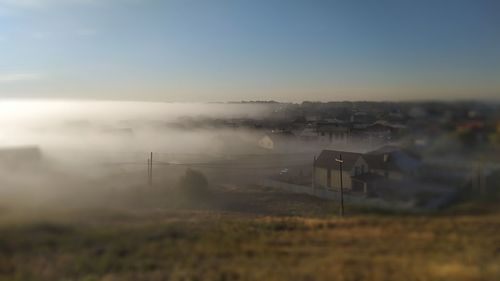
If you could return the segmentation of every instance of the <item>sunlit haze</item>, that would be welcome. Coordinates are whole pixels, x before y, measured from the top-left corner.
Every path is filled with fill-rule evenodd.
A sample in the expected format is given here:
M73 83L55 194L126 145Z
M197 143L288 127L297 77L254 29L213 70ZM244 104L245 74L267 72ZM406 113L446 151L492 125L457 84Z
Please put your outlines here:
M0 281L268 281L402 281L492 281L500 279L500 0L0 0Z

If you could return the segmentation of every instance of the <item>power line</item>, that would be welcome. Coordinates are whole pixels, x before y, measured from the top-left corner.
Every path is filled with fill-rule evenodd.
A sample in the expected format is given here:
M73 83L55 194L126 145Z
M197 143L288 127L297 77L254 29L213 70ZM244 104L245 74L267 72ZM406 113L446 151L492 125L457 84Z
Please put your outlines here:
M155 161L151 164L147 164L149 168L151 165L162 166L193 166L197 167L216 168L221 168L228 169L226 168L237 169L264 169L281 168L285 168L304 167L309 166L307 163L298 165L281 165L257 166L253 167L243 166L235 166L234 163L221 164L207 163L200 162L184 163L175 163L169 162ZM106 164L113 165L144 165L143 163L137 162L115 162Z

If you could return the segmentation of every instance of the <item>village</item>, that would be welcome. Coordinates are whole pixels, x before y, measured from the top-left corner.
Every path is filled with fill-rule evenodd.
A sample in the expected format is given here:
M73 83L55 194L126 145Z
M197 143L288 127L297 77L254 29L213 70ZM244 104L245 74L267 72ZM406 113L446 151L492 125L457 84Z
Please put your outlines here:
M234 169L249 157L231 150L235 142L243 145L237 147L253 155L249 162L253 169L261 170L257 177L254 170L251 177L261 184L294 192L304 193L326 199L338 200L341 189L352 202L389 208L410 209L438 209L450 204L464 186L473 186L480 191L494 184L499 167L499 152L500 126L497 106L477 103L441 103L437 102L419 103L386 103L346 102L286 104L271 102L263 102L273 108L272 115L262 119L212 119L203 117L184 119L174 125L186 128L231 128L236 133L228 139L221 138L227 153L236 155L233 160L214 161L229 170ZM254 131L253 137L237 137L240 130Z
M270 113L258 118L213 118L205 116L183 116L171 121L148 121L156 132L174 130L178 133L205 132L198 142L211 144L203 147L172 151L159 148L147 152L148 147L140 147L143 151L115 151L106 166L119 167L124 175L143 171L144 157L154 158L148 160L148 178L150 161L154 171L155 185L167 185L161 181L167 175L182 174L184 169L196 169L202 171L214 185L236 185L242 188L255 185L327 200L339 201L341 197L349 204L400 211L425 211L438 210L452 204L464 189L472 189L482 193L495 186L500 167L499 156L500 125L497 106L475 103L376 103L354 102L285 104L273 102L247 102L253 105L264 104ZM114 125L97 125L85 120L76 120L59 126L70 126L75 137L98 133L103 138L112 137L114 142L126 143L138 140L143 123L123 119ZM47 154L41 146L8 147L0 149L0 160L3 167L29 167L38 162L46 163ZM98 156L88 163L93 167L100 163L105 152L99 151ZM92 154L91 150L81 152L87 157Z

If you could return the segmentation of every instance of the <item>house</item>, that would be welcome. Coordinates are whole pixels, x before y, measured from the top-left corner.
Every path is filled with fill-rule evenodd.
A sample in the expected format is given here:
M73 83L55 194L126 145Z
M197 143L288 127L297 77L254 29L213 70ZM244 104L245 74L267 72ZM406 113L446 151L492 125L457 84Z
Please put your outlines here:
M388 179L399 180L406 178L413 177L417 175L422 165L420 159L412 153L399 148L395 146L388 145L362 155L368 164L371 173L377 174Z
M348 124L339 122L326 122L324 123L318 123L316 131L320 140L327 142L340 141L346 141L350 138L351 130Z
M317 159L315 159L313 169L313 180L315 186L334 189L340 189L340 163L336 160L342 157L342 185L345 190L353 190L353 184L352 177L358 176L368 172L368 165L360 153L330 150L323 150Z
M385 124L378 123L374 123L374 124L367 126L362 132L366 137L380 139L384 139L388 140L392 138L393 130L393 128Z
M314 187L319 187L335 189L340 189L340 164L338 161L342 155L342 180L343 188L347 191L369 193L381 180L400 180L412 178L417 175L421 167L421 163L417 156L393 146L385 146L381 148L365 154L351 152L330 150L323 150L317 159L315 159L313 166L313 181Z
M358 111L351 115L350 120L351 123L356 124L369 124L375 122L376 120L375 116L366 112L360 111Z
M356 175L352 177L351 178L352 184L353 186L352 191L355 192L361 192L365 195L369 196L373 195L378 183L380 183L384 181L386 179L382 176L371 172L367 172L365 173Z

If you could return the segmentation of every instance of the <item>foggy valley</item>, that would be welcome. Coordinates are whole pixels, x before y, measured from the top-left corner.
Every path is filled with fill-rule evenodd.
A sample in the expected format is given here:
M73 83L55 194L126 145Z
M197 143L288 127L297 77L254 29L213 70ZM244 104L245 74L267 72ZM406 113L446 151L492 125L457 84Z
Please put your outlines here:
M0 281L402 281L500 281L500 0L377 0L285 1L277 0L0 0Z
M321 121L321 111L307 109L308 104L254 103L202 103L196 104L88 101L23 101L5 100L0 103L2 133L0 155L2 170L2 200L5 210L15 211L27 207L93 208L100 207L128 208L142 206L134 197L139 193L156 198L158 192L174 192L186 170L193 169L203 172L213 187L262 185L262 181L270 179L314 187L313 164L324 149L352 153L367 153L388 145L417 149L415 145L408 145L409 140L415 143L422 137L404 133L391 137L383 130L376 136L356 136L353 128L349 138L336 141L322 137L321 128L340 121ZM441 158L428 156L436 149L432 145L419 152L419 163L427 159L430 163L418 164L420 172L428 175L417 180L422 185L435 177L441 177L432 181L442 187L428 187L435 190L448 189L451 197L458 185L466 184L470 175L474 178L474 167L450 167L453 160L447 161L446 152ZM471 170L454 179L452 174L459 168ZM446 161L447 168L436 169L433 161ZM149 159L153 155L153 176L149 176ZM174 207L172 202L160 202L160 207ZM448 154L458 156L450 144ZM384 108L384 104L374 104L374 108ZM489 174L496 164L491 163L491 169L486 166ZM439 145L441 137L434 137Z

